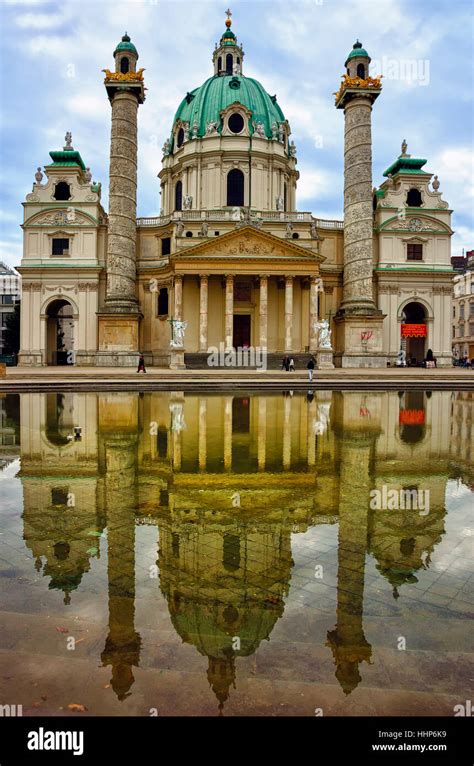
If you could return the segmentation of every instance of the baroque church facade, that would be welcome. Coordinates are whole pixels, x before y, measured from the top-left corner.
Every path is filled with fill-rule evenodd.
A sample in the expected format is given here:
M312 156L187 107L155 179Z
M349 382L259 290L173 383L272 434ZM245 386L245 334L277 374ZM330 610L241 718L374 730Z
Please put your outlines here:
M24 254L18 270L22 276L21 365L36 366L71 363L88 366L134 366L140 351L149 365L206 367L211 349L259 348L267 353L269 366L276 366L283 355L315 354L319 366L384 367L403 350L409 360L420 363L431 347L439 366L451 364L452 267L450 261L451 211L441 195L439 179L423 169L426 160L408 155L406 141L378 189L372 186L371 111L382 89L381 79L369 75L370 56L357 40L349 54L334 105L344 113L344 218L339 221L321 219L296 208L298 173L296 151L289 124L275 96L270 96L259 82L244 74L244 52L227 19L225 30L212 55L213 72L203 85L186 94L177 110L169 137L164 143L161 172L161 211L156 217L137 218L137 111L145 99L144 70L137 67L139 53L126 33L114 51L115 71L105 70L105 88L111 105L111 133L108 213L101 204L101 185L95 182L68 132L63 150L49 152L52 162L36 174L33 189L24 202ZM330 342L321 343L323 320L332 332Z

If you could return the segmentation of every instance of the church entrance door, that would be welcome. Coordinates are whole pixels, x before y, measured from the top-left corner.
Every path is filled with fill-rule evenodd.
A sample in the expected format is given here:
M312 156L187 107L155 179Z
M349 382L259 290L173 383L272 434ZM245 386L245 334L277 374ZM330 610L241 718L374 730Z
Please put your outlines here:
M251 316L246 314L238 314L233 316L233 344L234 348L241 348L250 347L251 343Z

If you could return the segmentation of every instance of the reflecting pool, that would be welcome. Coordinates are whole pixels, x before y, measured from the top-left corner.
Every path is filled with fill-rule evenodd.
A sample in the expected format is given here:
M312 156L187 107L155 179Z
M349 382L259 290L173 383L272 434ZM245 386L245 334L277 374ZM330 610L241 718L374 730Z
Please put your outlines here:
M474 600L473 523L473 392L348 393L321 391L307 393L188 395L178 391L149 393L84 393L3 395L1 402L1 651L2 701L23 706L23 715L77 715L69 705L81 705L89 715L453 715L453 708L471 698Z

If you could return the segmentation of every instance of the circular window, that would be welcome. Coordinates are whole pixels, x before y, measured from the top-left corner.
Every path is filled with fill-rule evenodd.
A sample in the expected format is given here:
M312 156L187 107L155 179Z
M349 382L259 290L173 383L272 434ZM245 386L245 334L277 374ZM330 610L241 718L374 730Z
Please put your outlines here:
M292 234L292 238L295 239L299 239L299 233L295 232Z
M240 113L235 113L230 116L228 120L228 124L229 128L232 133L237 134L241 133L244 127L244 120Z
M181 147L184 142L184 129L182 128L180 128L177 135L177 146L180 147Z
M194 236L192 231L187 231L185 235L185 236L189 238Z

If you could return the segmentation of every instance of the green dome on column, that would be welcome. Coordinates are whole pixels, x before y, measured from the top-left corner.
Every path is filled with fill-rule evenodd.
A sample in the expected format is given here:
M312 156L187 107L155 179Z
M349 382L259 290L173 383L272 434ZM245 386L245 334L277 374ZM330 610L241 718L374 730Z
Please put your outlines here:
M115 56L117 52L122 52L126 51L134 53L138 60L138 54L137 50L135 46L131 41L131 39L126 32L122 37L121 42L118 43L114 51L113 55Z
M358 40L354 43L353 47L348 56L345 63L345 67L349 61L354 58L368 58L370 63L370 57L367 51L362 47L362 43Z
M279 124L286 121L284 115L276 100L276 96L270 96L257 80L241 75L223 75L211 77L199 87L188 93L179 106L173 121L172 138L177 120L189 123L191 128L196 121L198 125L198 137L205 136L207 123L217 121L221 131L221 112L233 103L237 103L247 108L251 113L249 129L253 133L252 121L258 121L263 123L267 138L272 138L272 123Z

